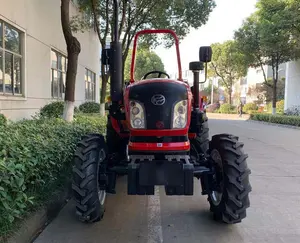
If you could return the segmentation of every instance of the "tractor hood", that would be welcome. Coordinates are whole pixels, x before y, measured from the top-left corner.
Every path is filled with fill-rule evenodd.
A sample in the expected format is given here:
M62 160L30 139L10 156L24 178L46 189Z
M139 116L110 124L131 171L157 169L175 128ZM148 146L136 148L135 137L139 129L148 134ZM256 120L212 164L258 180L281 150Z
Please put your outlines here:
M158 129L172 129L172 121L174 114L173 110L175 105L179 102L185 100L187 101L188 106L190 106L190 102L188 102L189 96L188 89L189 91L188 85L180 81L173 80L159 79L154 79L150 80L144 80L133 84L128 86L126 98L130 101L135 101L139 103L143 106L145 115L145 129L157 130Z

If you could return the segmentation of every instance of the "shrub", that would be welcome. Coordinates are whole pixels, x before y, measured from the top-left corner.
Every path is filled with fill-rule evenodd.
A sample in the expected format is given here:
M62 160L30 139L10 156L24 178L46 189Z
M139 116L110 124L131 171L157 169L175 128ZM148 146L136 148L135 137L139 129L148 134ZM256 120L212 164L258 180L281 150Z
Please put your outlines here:
M31 208L38 206L43 200L42 195L49 194L53 189L50 185L54 185L59 177L70 171L73 154L77 143L83 135L96 132L101 133L105 133L105 118L95 117L89 118L82 116L78 116L74 123L68 123L59 118L47 119L24 120L19 122L8 124L6 129L0 129L0 228L0 234L12 224L17 218L21 218ZM63 178L70 178L69 174Z
M100 104L95 102L86 102L84 103L79 106L79 110L84 113L99 113L100 111Z
M287 109L286 113L285 111L286 115L296 116L300 116L300 106L295 105Z
M234 107L231 105L227 103L225 103L221 105L219 111L221 112L219 113L226 114L230 114L234 112L237 113L234 111Z
M57 101L48 104L41 108L40 113L41 116L47 118L57 118L62 117L63 113L64 106L64 102L62 101Z
M254 103L248 103L244 105L243 108L243 112L248 113L248 111L252 110L251 111L257 110L257 105Z
M260 111L258 110L249 110L245 113L252 115L250 114L260 113Z
M277 101L276 104L276 112L280 114L283 114L284 112L284 100L279 100L281 101Z
M7 119L4 115L0 113L0 126L6 125L7 123Z
M279 115L265 114L259 113L255 113L257 114L251 114L250 118L253 120L268 122L273 123L289 125L296 126L300 126L300 117L295 116Z
M62 101L56 101L51 103L50 103L41 108L40 112L40 116L46 118L61 118L63 114L64 108L64 102ZM80 110L76 107L74 107L74 113L78 113L79 111Z
M266 111L269 113L273 112L272 111L272 104L270 101L268 104L267 102Z

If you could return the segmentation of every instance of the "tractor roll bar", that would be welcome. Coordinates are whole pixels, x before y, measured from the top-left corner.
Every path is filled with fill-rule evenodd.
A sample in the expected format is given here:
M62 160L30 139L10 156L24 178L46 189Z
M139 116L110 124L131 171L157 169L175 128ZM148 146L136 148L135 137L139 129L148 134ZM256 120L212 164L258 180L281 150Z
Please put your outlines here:
M182 76L182 72L180 56L179 45L179 40L175 32L171 30L165 29L159 29L155 30L147 29L148 30L143 30L136 33L134 41L133 51L132 58L130 74L130 83L133 83L134 81L134 77L135 63L137 44L138 38L140 35L149 34L171 34L175 40L175 44L177 57L178 69L179 76L178 80L183 81Z

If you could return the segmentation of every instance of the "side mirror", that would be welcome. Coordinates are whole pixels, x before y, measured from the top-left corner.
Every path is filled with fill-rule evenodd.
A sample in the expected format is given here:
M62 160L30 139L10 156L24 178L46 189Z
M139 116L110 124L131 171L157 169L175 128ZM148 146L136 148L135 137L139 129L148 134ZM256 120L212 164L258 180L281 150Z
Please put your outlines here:
M212 56L212 48L209 46L202 46L201 48L200 46L199 54L199 58L200 62L206 63L211 62Z
M103 49L101 55L101 61L103 65L109 65L110 63L111 49Z

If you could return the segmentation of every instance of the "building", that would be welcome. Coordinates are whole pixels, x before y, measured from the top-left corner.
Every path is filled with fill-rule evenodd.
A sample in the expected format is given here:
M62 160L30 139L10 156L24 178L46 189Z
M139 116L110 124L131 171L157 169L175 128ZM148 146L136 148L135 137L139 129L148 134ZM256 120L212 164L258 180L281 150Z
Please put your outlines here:
M300 60L297 61L287 62L286 74L285 91L285 100L284 109L286 110L295 107L300 107Z
M263 84L265 80L264 78L262 69L259 67L257 68L249 68L246 76L240 79L235 88L236 91L240 93L240 98L243 103L248 103L257 101L257 93L253 91ZM285 78L286 76L287 65L286 63L279 65L279 80ZM273 71L271 66L264 66L264 71L267 79L272 79L273 77Z
M0 112L10 119L15 120L23 118L29 118L37 112L43 106L52 101L64 99L67 58L66 46L61 26L60 11L60 0L2 0L0 10ZM79 62L76 81L75 106L88 100L99 102L100 47L100 43L94 30L75 34L81 44L81 52L79 56ZM71 15L77 15L79 12L74 4L70 2L70 11Z

